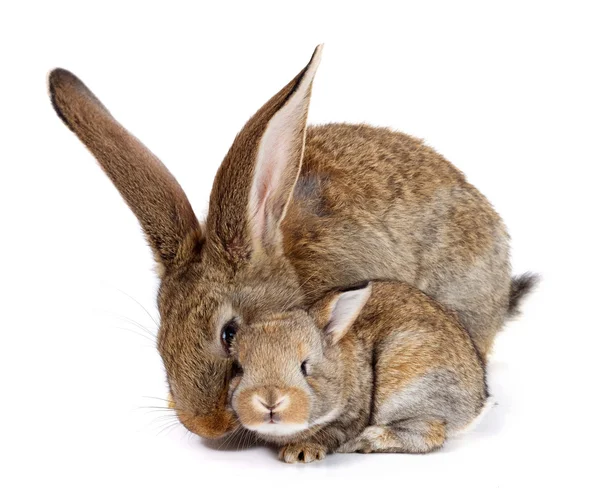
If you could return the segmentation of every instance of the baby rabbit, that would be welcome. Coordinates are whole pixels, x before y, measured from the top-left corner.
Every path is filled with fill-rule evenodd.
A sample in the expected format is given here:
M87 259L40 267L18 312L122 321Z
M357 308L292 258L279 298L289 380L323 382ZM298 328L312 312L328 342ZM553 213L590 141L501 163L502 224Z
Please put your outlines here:
M469 425L481 412L488 398L485 377L485 366L470 337L454 316L429 297L407 284L391 282L373 282L354 289L329 293L307 310L297 309L272 315L238 332L230 347L231 354L237 363L237 372L230 384L230 402L243 426L257 433L262 439L282 445L279 456L287 463L316 461L333 452L380 452L425 453L441 448L447 437Z

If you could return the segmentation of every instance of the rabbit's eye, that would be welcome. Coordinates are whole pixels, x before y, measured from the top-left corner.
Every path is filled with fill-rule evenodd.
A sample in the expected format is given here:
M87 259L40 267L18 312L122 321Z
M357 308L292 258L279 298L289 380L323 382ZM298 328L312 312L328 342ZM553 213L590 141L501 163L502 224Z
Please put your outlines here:
M237 320L232 319L224 325L221 332L221 341L228 352L234 339L234 338L238 328Z
M301 371L304 376L308 376L308 360L306 360L302 362L301 367Z
M232 367L232 378L234 378L239 376L243 376L244 371L243 370L242 366L236 361L234 361Z

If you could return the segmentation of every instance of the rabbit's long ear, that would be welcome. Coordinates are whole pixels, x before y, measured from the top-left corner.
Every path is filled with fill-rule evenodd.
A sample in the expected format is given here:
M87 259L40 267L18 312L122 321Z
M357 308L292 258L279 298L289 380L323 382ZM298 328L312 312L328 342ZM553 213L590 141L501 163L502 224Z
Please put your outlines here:
M308 65L248 121L233 143L216 176L211 198L207 222L208 236L214 235L220 248L224 248L228 259L234 263L247 260L253 251L277 247L280 240L279 225L283 219L299 173L304 149L307 116L313 79L319 63L322 49L321 45L316 48Z
M159 263L165 267L186 261L201 243L201 228L183 191L168 169L140 142L118 123L89 89L74 74L62 69L55 69L49 75L49 89L52 103L58 115L95 156L102 168L112 181L138 219Z

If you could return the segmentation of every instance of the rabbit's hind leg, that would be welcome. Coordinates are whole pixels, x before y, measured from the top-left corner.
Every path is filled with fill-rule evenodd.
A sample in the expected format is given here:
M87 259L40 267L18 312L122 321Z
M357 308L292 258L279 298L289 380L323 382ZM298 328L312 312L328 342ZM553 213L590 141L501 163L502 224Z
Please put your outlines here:
M446 423L437 419L427 419L411 418L401 420L384 425L373 425L368 427L356 438L342 445L336 452L345 453L359 452L364 453L427 453L441 448L446 440Z

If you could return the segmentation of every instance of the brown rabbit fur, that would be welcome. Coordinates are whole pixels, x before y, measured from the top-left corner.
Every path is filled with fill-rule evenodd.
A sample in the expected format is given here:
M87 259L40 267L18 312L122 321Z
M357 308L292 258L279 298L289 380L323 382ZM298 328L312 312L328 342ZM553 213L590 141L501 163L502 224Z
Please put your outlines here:
M406 284L394 282L377 282L354 290L330 293L308 310L297 309L271 315L239 330L230 348L239 366L238 373L231 381L231 403L245 428L255 431L262 439L282 445L280 456L286 462L308 462L321 459L328 453L338 451L425 453L440 448L448 436L463 429L479 415L487 399L484 364L468 334L453 315L418 290Z
M231 367L221 342L223 336L259 317L293 306L307 306L333 287L379 278L401 280L414 285L457 313L484 358L488 354L495 334L501 327L509 309L510 274L508 240L504 225L487 200L448 161L417 139L390 130L362 125L335 124L305 128L312 82L321 55L319 46L308 65L249 120L235 139L216 176L205 226L200 225L185 195L164 164L119 124L85 85L70 72L58 68L49 75L50 100L59 116L92 152L138 218L157 260L161 281L157 302L161 318L158 342L175 408L184 426L204 437L218 437L238 426L235 416L227 408L227 390Z

